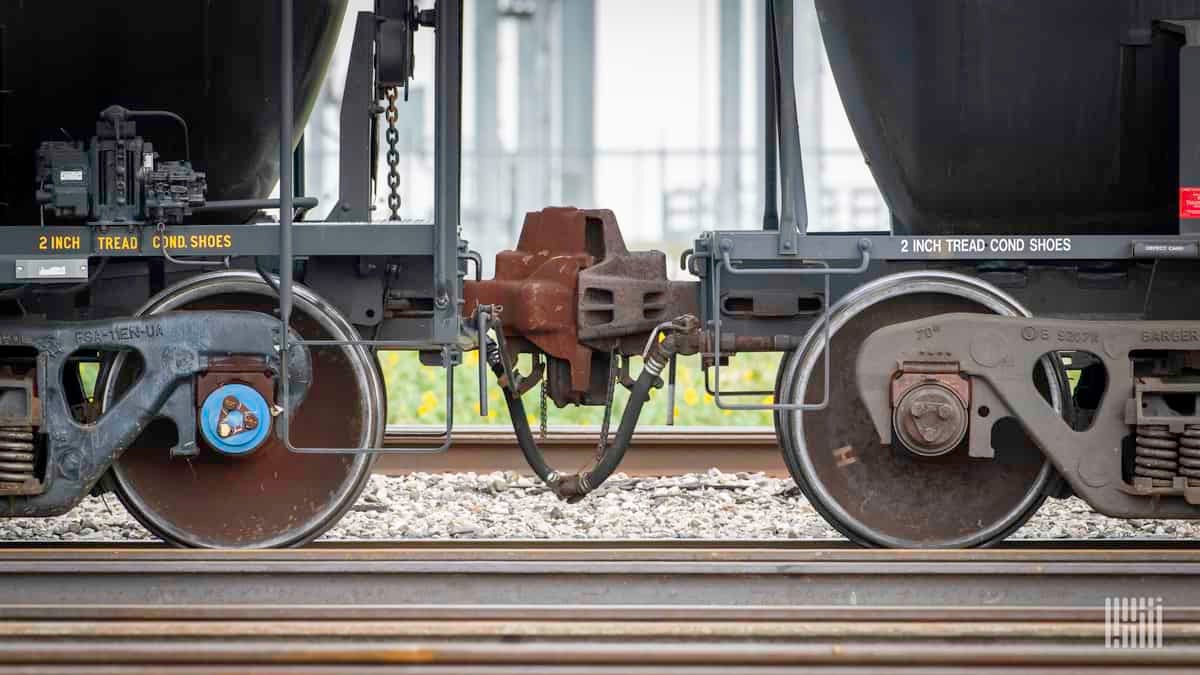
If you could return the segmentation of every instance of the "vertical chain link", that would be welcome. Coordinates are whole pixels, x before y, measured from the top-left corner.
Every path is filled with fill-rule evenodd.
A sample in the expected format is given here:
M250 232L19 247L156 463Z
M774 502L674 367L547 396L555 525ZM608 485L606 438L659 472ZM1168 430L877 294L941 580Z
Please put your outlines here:
M547 382L549 375L549 370L548 357L540 356L545 362L545 366L543 372L540 385L540 405L539 424L540 440L545 440L548 435L548 416L547 393Z
M618 375L617 365L618 361L618 354L615 349L610 352L610 357L606 391L605 405L599 439L596 451L596 459L601 458L607 449L615 390L615 385Z
M386 154L386 161L388 165L387 183L389 190L387 201L390 212L389 219L395 221L400 219L399 211L401 206L401 200L399 192L400 178L397 168L399 163L399 154L398 150L399 134L397 126L398 114L396 103L398 92L396 87L389 87L386 91L387 105L385 116L387 124L385 136L388 147Z

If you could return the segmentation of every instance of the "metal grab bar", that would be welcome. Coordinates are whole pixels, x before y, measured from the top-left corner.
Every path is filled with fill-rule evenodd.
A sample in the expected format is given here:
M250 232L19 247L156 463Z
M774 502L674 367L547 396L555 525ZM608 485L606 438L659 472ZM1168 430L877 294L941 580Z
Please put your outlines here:
M737 268L733 266L731 254L732 242L726 238L719 241L720 265L714 268L710 285L710 294L713 317L710 321L713 328L713 380L712 393L716 406L723 410L746 411L819 411L828 408L830 393L830 343L831 337L830 318L830 276L837 274L847 275L864 273L870 265L870 241L864 238L859 241L860 260L858 266L851 268L833 268L823 261L812 262L817 267L797 268ZM720 282L721 266L732 275L763 275L824 276L824 310L820 319L823 324L824 340L823 357L824 361L823 394L820 402L815 403L729 404L723 403L720 387L721 335ZM747 395L743 393L727 394L727 396Z
M446 420L443 428L428 434L424 431L397 431L390 435L418 439L441 441L438 445L389 446L348 448L310 447L301 447L293 445L288 434L289 412L286 406L280 413L280 434L286 449L291 452L303 454L434 454L448 451L453 441L454 409L453 400L454 390L452 354L447 346L442 351L443 365L446 371L445 392ZM404 341L374 340L302 340L292 339L289 344L322 347L355 347L378 346L391 347L412 346ZM286 376L287 350L280 352L282 371L285 375L280 378L283 400L288 400L290 379Z

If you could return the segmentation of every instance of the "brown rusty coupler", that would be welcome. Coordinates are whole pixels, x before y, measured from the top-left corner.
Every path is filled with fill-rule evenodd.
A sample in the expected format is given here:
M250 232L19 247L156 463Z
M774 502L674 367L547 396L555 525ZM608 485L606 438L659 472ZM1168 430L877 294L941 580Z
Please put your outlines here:
M701 345L696 283L668 280L665 254L659 251L628 251L612 211L551 208L528 214L516 249L498 253L494 279L466 283L464 313L478 329L480 348L502 387L520 446L533 471L562 499L576 502L610 476L623 457L651 389L663 386L659 376L678 354L695 354ZM570 476L550 468L529 424L521 396L537 384L556 405L605 405L604 421L593 466ZM628 388L631 394L611 443L608 431L615 382ZM531 354L534 363L528 374L517 372L515 365L520 354ZM632 356L643 356L643 371L634 379L628 371Z

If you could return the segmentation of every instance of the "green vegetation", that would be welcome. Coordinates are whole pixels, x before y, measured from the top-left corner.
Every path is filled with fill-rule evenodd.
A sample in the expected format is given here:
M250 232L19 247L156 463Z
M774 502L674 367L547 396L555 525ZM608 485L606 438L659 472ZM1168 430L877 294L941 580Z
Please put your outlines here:
M388 419L391 424L439 424L445 421L444 397L445 373L441 368L421 366L416 352L380 352L379 357L387 386L389 403ZM676 424L683 426L769 426L773 423L769 411L734 412L719 410L706 390L698 356L679 358L676 397ZM479 416L477 374L478 357L476 351L465 354L463 365L455 369L454 384L456 423L509 425L508 414L495 380L489 371L488 415L486 419ZM745 354L732 358L729 366L721 368L722 390L772 390L780 354ZM548 416L550 425L600 425L603 414L603 407L570 407L558 409L550 401ZM642 424L661 425L666 421L666 386L654 392L641 417ZM539 401L538 386L525 395L525 404L531 425L538 426ZM628 395L627 389L617 386L612 420L615 426ZM733 399L738 402L772 403L773 396L758 395ZM527 373L528 365L524 363L520 370Z

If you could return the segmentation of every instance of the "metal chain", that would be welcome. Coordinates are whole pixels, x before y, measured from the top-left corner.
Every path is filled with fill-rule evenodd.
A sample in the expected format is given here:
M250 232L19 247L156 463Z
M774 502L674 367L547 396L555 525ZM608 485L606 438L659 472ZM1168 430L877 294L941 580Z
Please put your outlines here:
M386 155L386 161L388 165L387 184L389 189L388 200L388 207L391 213L389 219L395 221L400 220L399 212L401 205L401 200L399 192L400 178L397 168L399 163L399 154L398 149L399 135L397 126L398 114L396 103L398 92L396 87L389 87L385 92L388 104L385 113L387 124L385 136L388 147Z
M610 352L610 358L605 405L600 435L597 447L596 458L598 459L603 456L607 447L610 426L614 395L615 384L617 376L617 365L618 357L617 352L614 350Z
M547 393L547 381L549 374L549 370L548 357L543 356L539 356L538 359L546 359L547 361L542 374L540 385L540 405L539 426L540 440L546 440L548 433L548 416Z

